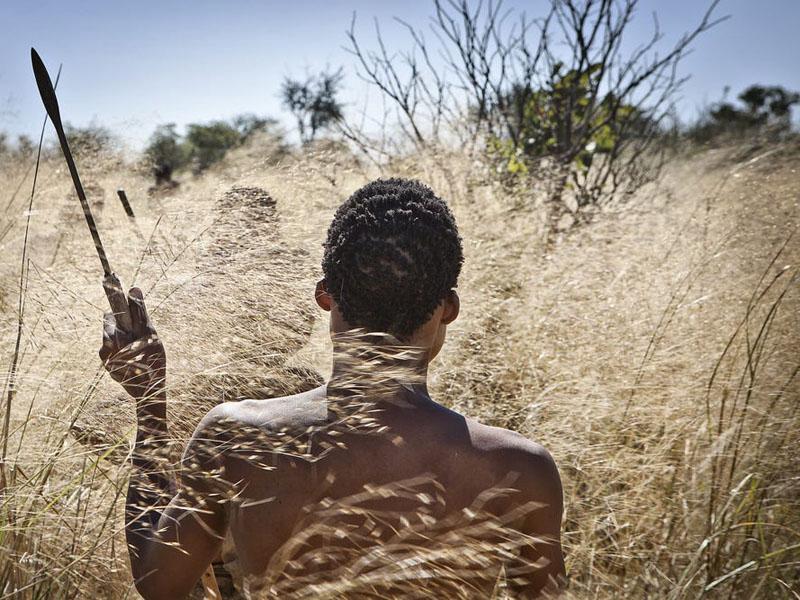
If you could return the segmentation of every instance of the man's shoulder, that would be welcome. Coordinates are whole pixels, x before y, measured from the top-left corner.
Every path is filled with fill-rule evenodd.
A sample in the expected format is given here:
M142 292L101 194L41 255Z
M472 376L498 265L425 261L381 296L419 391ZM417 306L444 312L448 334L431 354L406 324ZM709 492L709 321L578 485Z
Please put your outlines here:
M327 412L324 400L326 389L322 386L309 391L289 396L265 399L246 399L221 403L210 410L203 418L198 429L218 428L222 425L245 426L272 429L292 428L298 426L306 426L325 417Z
M562 493L560 476L555 460L549 451L541 444L511 430L482 424L468 418L467 422L473 446L477 452L483 455L494 465L508 473L516 475L516 482L512 487L533 488L540 494L559 498Z
M534 459L552 461L552 457L547 449L542 445L515 431L481 423L473 419L467 418L466 421L470 436L476 448L485 452L494 452Z

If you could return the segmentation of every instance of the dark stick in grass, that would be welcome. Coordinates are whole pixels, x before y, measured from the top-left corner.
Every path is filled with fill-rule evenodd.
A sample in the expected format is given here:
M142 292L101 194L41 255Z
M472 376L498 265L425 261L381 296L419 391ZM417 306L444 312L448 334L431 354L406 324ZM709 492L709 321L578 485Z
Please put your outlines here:
M124 189L121 188L117 190L117 194L119 198L128 217L135 218L135 216Z
M123 188L118 188L117 193L118 197L129 220L134 226L134 231L137 237L143 245L147 246L147 242L144 237L136 221L136 218L131 205Z

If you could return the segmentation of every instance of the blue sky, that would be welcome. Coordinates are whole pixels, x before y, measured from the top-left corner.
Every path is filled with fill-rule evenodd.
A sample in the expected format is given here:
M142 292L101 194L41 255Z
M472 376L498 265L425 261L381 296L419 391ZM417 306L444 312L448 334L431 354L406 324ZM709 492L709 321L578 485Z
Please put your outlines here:
M402 49L408 45L405 32L390 21L394 15L418 26L425 26L432 11L432 2L412 0L291 1L219 0L110 2L99 0L1 0L0 19L4 26L0 44L0 129L14 135L23 133L35 138L44 114L31 72L28 48L35 46L54 75L60 61L64 66L59 94L63 119L82 126L93 121L109 126L133 147L141 146L158 123L175 122L181 125L248 112L274 116L291 126L289 116L281 109L278 91L283 76L316 72L328 65L345 67L347 91L342 98L354 109L364 103L366 90L355 74L354 59L344 50L345 32L355 11L366 44L372 37L372 18L380 19L388 47ZM693 78L685 85L679 109L688 117L702 104L717 100L727 84L736 92L750 83L778 84L800 90L800 0L722 0L717 12L732 17L701 37L681 70ZM641 0L639 12L629 32L629 44L643 41L652 28L651 13L656 10L667 44L698 21L709 2L698 0ZM545 1L506 0L505 6L535 15L543 13ZM366 100L377 103L379 97L371 92Z

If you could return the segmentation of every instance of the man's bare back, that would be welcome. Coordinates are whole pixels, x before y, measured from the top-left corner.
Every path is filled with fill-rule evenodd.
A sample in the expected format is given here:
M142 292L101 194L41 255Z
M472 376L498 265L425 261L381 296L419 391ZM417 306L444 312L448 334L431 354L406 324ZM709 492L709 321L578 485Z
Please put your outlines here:
M276 552L296 534L296 526L323 498L337 501L361 495L366 488L390 487L397 482L416 481L417 491L436 489L442 498L430 508L431 516L440 521L473 506L486 491L508 488L519 490L495 499L483 509L501 517L528 502L531 507L513 524L521 533L552 538L533 547L523 543L526 562L540 560L541 572L530 576L528 590L543 587L548 578L564 573L558 536L560 526L562 493L556 466L546 449L511 431L482 425L434 402L426 393L401 387L397 397L380 401L376 418L387 429L375 434L338 428L328 429L328 401L325 386L300 395L266 400L248 400L220 405L211 411L201 427L213 431L226 431L221 437L247 448L255 428L265 433L264 439L277 432L294 439L312 439L306 457L290 450L271 454L265 465L263 460L253 461L250 450L224 454L221 465L229 482L244 482L226 511L226 520L242 569L258 583L269 584L270 566ZM382 497L377 493L361 502L359 506L405 518L420 507L406 498ZM313 547L306 544L302 552L312 554L327 542L318 536ZM292 572L296 578L321 567L317 564ZM338 446L328 445L331 430Z

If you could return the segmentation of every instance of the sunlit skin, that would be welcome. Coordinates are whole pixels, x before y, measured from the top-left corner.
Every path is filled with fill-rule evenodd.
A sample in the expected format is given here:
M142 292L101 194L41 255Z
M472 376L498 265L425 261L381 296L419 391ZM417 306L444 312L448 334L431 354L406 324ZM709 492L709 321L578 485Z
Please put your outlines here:
M165 378L167 362L164 349L147 314L141 292L135 288L128 294L134 332L120 332L112 315L106 317L101 357L110 373L136 399L138 427L128 498L126 530L133 576L140 593L149 600L186 597L220 551L225 534L232 536L241 566L248 575L264 574L274 554L291 536L302 507L328 497L338 499L360 492L365 484L381 485L429 474L441 485L445 503L440 517L473 505L477 494L500 485L517 491L487 508L498 515L533 501L542 506L512 523L515 530L543 540L524 549L520 560L538 567L515 592L521 597L535 597L542 589L555 590L565 574L560 539L562 492L558 469L546 449L516 433L483 425L446 408L429 398L426 382L428 365L442 349L448 325L459 315L460 302L456 291L449 292L428 320L402 343L419 349L418 380L413 386L398 386L393 396L375 401L385 433L367 435L344 432L337 439L345 448L328 453L316 462L280 455L275 457L269 470L224 450L208 453L208 439L219 439L219 429L257 431L267 438L277 430L304 431L318 423L337 381L346 379L352 364L338 359L337 346L354 325L345 322L322 280L314 291L317 304L330 314L330 331L334 345L332 380L326 385L297 396L219 404L206 415L186 447L178 489L156 468L167 438ZM235 502L222 501L208 478L190 476L199 469L216 472L237 488ZM387 498L379 507L402 512L404 505ZM143 516L141 508L151 506L153 511ZM157 539L147 528L158 526ZM503 566L513 571L514 563Z

